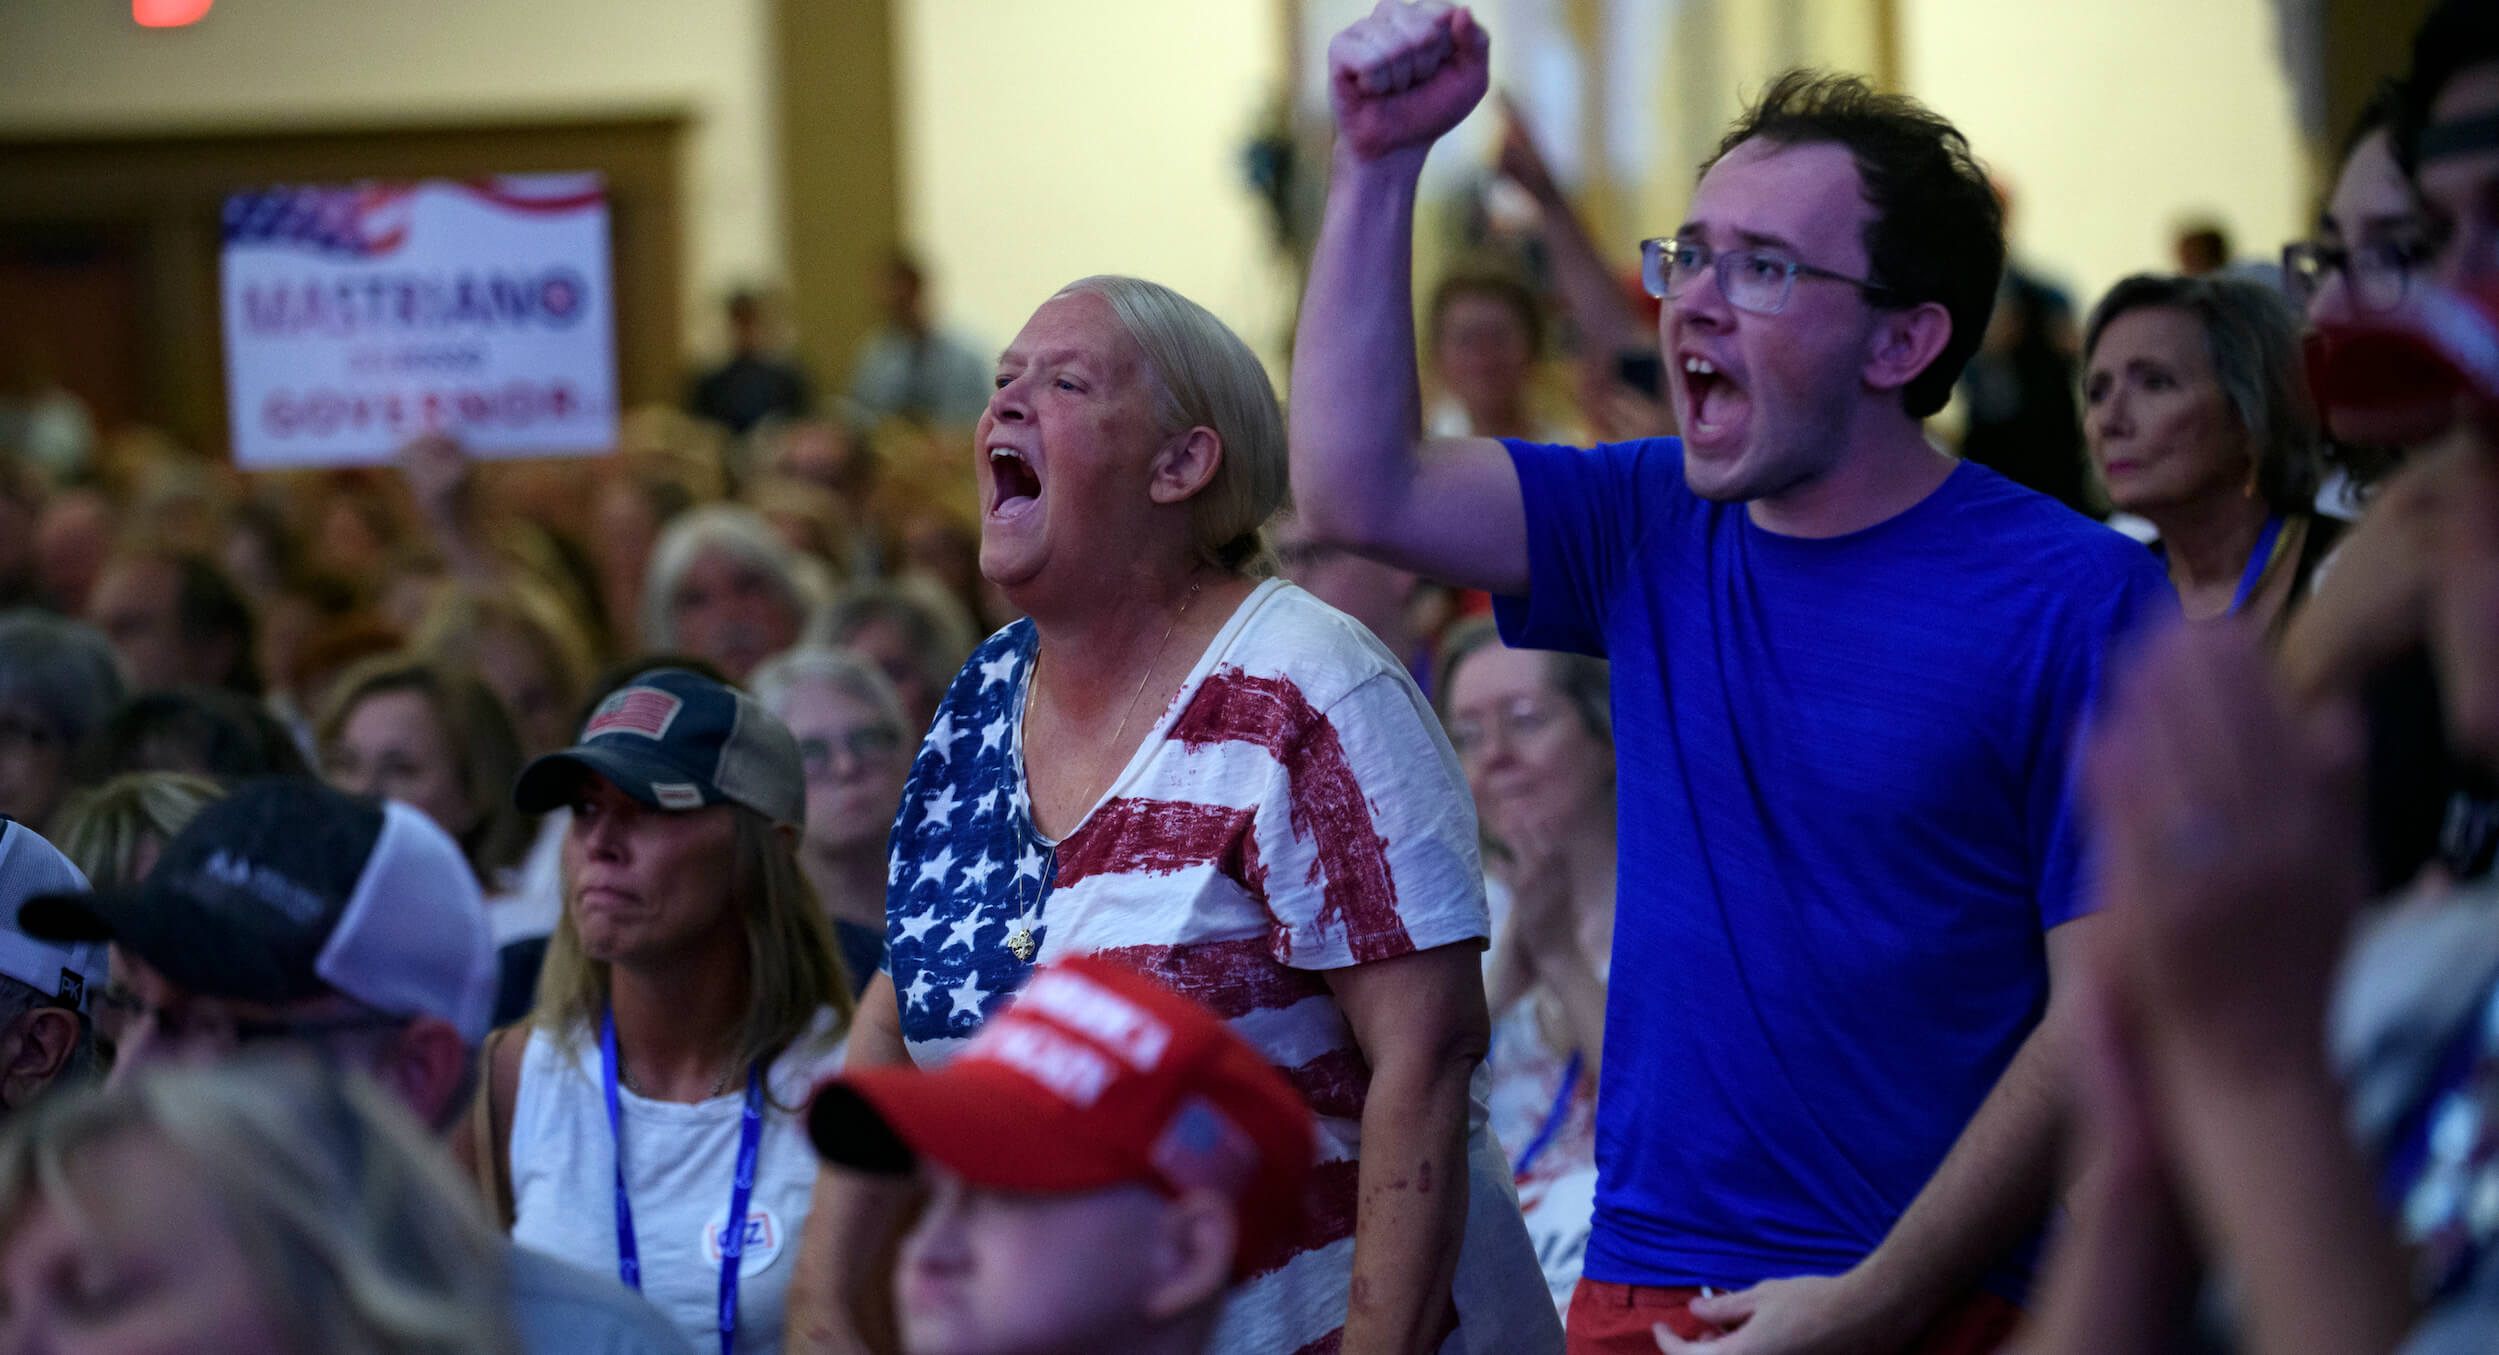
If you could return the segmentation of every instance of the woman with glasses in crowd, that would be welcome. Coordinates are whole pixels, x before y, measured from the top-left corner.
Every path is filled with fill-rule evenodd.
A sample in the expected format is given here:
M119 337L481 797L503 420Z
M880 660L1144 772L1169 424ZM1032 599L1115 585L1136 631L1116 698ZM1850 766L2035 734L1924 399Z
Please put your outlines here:
M2096 307L2086 327L2084 396L2087 444L2114 507L2150 521L2160 534L2155 544L2189 619L2242 616L2276 637L2308 593L2315 571L2341 534L2341 521L2318 514L2313 503L2322 477L2322 445L2300 365L2297 319L2277 292L2261 284L2236 278L2136 275L2119 282Z
M2425 406L2358 398L2328 388L2317 395L2331 455L2345 470L2359 516L2284 638L2280 656L2287 682L2304 700L2359 698L2369 730L2369 842L2376 890L2398 889L2431 863L2450 881L2483 875L2499 853L2499 798L2490 795L2488 774L2464 766L2452 751L2438 713L2439 695L2422 635L2431 580L2432 531L2442 502L2452 498L2459 459L2426 454L2425 446L2442 432L2451 411L2442 399ZM2285 248L2285 270L2305 311L2311 348L2330 342L2335 329L2395 312L2427 278L2431 251L2415 192L2395 159L2391 121L2401 90L2389 85L2372 100L2357 122L2315 238Z
M1492 1129L1505 1151L1557 1310L1565 1310L1579 1279L1591 1227L1596 1172L1595 1099L1602 1052L1617 876L1616 785L1606 662L1586 656L1506 647L1489 617L1455 627L1442 646L1436 693L1445 725L1466 775L1486 841L1488 886L1494 885L1496 920L1486 968L1487 996L1495 1027L1486 1064Z
M749 681L758 702L787 725L797 742L806 781L806 825L799 851L801 863L830 921L855 995L882 966L886 934L887 844L909 766L904 754L906 715L893 685L874 665L831 646L805 645L768 660Z

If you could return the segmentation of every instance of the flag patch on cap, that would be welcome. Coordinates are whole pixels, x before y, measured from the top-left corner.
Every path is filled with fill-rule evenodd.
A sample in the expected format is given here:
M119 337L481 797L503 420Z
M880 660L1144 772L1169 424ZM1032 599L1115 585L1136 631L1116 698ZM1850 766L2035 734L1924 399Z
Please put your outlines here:
M681 698L659 689L650 687L628 687L613 694L600 704L585 727L581 737L585 741L604 734L617 732L637 734L654 740L662 739L684 704Z

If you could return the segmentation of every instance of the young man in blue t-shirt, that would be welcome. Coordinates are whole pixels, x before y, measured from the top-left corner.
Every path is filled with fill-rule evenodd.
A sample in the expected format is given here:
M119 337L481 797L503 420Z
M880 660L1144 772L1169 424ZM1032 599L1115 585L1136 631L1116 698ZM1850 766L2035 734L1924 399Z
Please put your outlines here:
M2131 542L1926 442L1920 419L1940 408L1985 324L2005 255L1997 205L1957 131L1916 104L1844 79L1782 79L1723 142L1674 236L1642 246L1681 437L1581 449L1419 437L1410 291L1412 210L1424 155L1482 97L1488 40L1463 9L1390 0L1331 44L1330 75L1340 138L1296 353L1290 429L1300 518L1313 535L1429 576L1495 592L1510 642L1608 656L1621 777L1620 887L1599 1113L1600 1180L1593 1237L1568 1322L1573 1352L1990 1350L2018 1314L2036 1229L2053 1192L2061 1065L2057 976L2078 963L2081 844L2068 786L2071 740L2115 638L2172 602L2157 566Z

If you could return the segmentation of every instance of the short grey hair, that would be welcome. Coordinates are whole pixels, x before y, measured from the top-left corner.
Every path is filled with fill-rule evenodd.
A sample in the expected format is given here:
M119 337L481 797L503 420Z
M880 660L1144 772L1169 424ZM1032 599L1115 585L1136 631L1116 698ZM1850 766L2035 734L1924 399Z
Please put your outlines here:
M103 633L88 624L30 608L0 612L0 705L15 705L42 719L61 742L75 745L108 717L125 692L114 651Z
M797 614L802 630L820 609L831 589L823 567L791 550L755 509L723 502L689 510L671 520L658 539L646 573L643 597L643 644L646 650L663 651L677 648L672 602L687 573L706 550L716 550L761 573L780 597Z
M812 643L799 645L767 660L749 677L748 688L765 709L786 723L788 702L799 687L817 683L832 685L868 705L898 738L907 739L911 733L901 699L890 680L876 667L839 646Z
M2285 297L2262 282L2227 275L2202 277L2138 274L2122 279L2102 298L2089 317L2083 353L2086 369L2107 327L2120 316L2141 310L2176 310L2197 322L2218 384L2250 442L2256 462L2255 490L2272 511L2286 515L2311 512L2325 469L2325 441L2304 375L2299 338L2301 322Z
M906 574L887 581L861 584L844 591L825 611L820 625L810 631L810 640L843 649L858 631L880 620L894 625L901 633L931 691L942 695L980 642L972 619L965 606L941 585L923 575Z
M1057 295L1090 294L1105 300L1143 352L1156 383L1156 412L1163 431L1175 433L1203 425L1216 433L1223 454L1213 480L1190 501L1197 558L1222 570L1253 575L1273 572L1260 529L1288 496L1288 458L1284 417L1265 367L1239 336L1204 307L1161 284L1122 275L1094 275L1069 284Z

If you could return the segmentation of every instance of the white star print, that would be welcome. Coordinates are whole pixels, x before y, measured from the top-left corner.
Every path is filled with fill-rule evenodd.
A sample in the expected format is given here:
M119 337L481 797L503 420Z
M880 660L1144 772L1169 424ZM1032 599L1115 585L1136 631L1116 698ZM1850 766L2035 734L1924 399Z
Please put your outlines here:
M913 1007L926 1006L929 994L935 989L925 971L920 971L904 991L904 995Z
M942 714L926 736L926 746L934 748L942 760L950 762L952 744L964 735L956 729L950 714Z
M1038 881L1045 858L1038 848L1028 845L1015 864L1018 881L1029 878Z
M997 788L993 787L973 802L975 821L986 817L994 811L999 794Z
M985 887L986 879L996 870L1002 868L1003 863L993 860L985 850L972 864L963 867L963 875L975 887Z
M980 985L977 971L968 974L962 984L947 991L951 1001L950 1020L968 1013L977 1019L982 1009L982 1004L988 993Z
M960 804L955 786L949 782L936 793L924 798L924 818L919 830L925 832L935 828L950 828L953 814Z
M941 952L958 945L971 949L975 946L977 934L986 924L984 910L976 909L972 914L949 925L949 937L940 947Z
M913 888L933 882L943 885L945 875L953 868L955 861L950 846L944 846L935 857L921 863L918 868L918 876Z
M1009 721L1002 715L990 723L982 727L980 753L984 754L1003 746L1005 736L1010 728Z
M921 942L926 932L936 924L938 917L934 907L930 907L919 914L903 919L900 926L903 939L914 942Z
M995 683L1011 681L1021 662L1021 655L1010 652L997 659L985 662L980 665L983 675L982 692Z
M889 855L889 866L887 878L887 883L889 887L898 882L903 868L903 860L899 848L893 848Z

